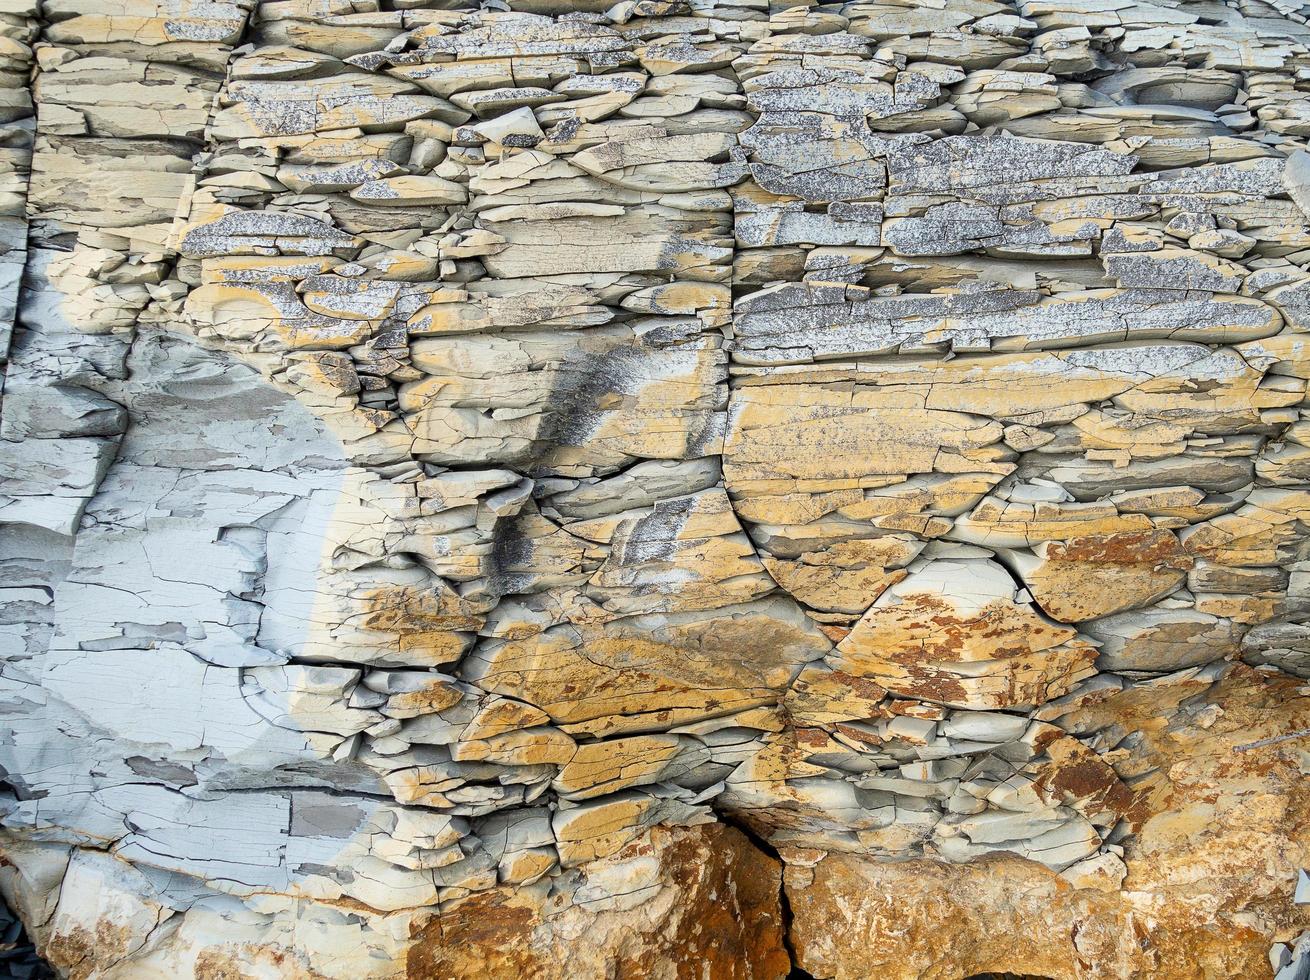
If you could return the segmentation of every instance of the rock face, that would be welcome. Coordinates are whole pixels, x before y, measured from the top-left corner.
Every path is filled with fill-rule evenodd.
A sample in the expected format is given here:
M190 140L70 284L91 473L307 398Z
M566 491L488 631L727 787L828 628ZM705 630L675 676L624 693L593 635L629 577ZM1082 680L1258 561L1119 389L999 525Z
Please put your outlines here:
M420 925L406 963L406 975L415 979L492 976L708 976L749 980L787 975L791 964L784 942L779 902L780 872L777 862L760 852L740 832L719 824L701 828L657 829L640 842L553 881L524 889L506 885L481 893L446 914L435 915Z
M1293 2L558 0L18 0L0 7L0 352L0 891L55 971L74 978L785 977L794 968L818 977L1306 977L1310 966L1310 153L1310 8Z
M946 865L921 859L887 864L861 856L805 851L787 852L787 879L800 965L818 977L957 977L983 973L1024 972L1050 977L1257 976L1268 973L1268 933L1295 929L1302 923L1274 878L1252 870L1310 861L1305 828L1304 760L1294 752L1260 751L1259 741L1310 725L1310 706L1294 681L1239 667L1213 686L1194 677L1158 686L1147 699L1144 691L1118 691L1070 706L1058 721L1075 732L1100 728L1108 718L1140 734L1124 752L1124 763L1142 773L1138 831L1125 844L1125 861L1102 859L1073 877L1007 854L992 853L968 864Z

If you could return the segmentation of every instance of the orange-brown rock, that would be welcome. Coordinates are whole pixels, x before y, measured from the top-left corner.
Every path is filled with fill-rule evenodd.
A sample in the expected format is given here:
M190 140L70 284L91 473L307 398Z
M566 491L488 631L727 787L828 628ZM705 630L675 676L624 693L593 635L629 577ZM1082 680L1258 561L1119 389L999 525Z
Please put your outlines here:
M1006 571L994 562L973 559L964 561L939 561L911 570L910 576L889 588L839 644L831 666L849 674L870 679L894 693L959 707L1002 708L1038 704L1065 693L1076 681L1091 674L1096 650L1077 638L1077 631L1046 619L1031 604L1015 601L1016 586Z
M754 847L741 832L721 824L679 829L657 828L616 854L556 881L554 888L499 888L479 894L417 928L404 972L408 980L481 980L488 978L555 978L610 977L745 980L772 980L789 975L790 960L783 941L779 863Z
M1156 529L1074 537L1066 541L1041 542L1032 549L1035 556L1017 556L1014 563L1035 600L1047 614L1063 622L1078 622L1152 604L1182 586L1193 563L1170 530Z
M997 853L964 865L921 860L885 864L859 855L784 850L786 888L794 918L791 934L799 966L817 977L945 980L985 973L1006 973L1070 980L1094 978L1269 978L1267 954L1274 941L1290 942L1310 925L1310 909L1291 904L1296 871L1310 861L1310 783L1305 776L1310 700L1296 681L1239 667L1213 685L1202 679L1134 688L1075 707L1060 719L1073 730L1142 735L1114 753L1116 767L1141 793L1140 831L1123 841L1127 876L1121 888L1076 887L1068 878L1030 861Z

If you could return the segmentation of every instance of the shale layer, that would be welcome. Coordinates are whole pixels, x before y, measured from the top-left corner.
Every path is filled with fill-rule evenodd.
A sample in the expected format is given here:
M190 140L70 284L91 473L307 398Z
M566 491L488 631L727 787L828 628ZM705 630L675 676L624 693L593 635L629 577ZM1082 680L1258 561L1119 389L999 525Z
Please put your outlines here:
M54 969L72 978L785 978L957 978L994 972L1068 979L1310 976L1310 369L1310 5L1286 0L266 0L0 0L0 538L0 891Z

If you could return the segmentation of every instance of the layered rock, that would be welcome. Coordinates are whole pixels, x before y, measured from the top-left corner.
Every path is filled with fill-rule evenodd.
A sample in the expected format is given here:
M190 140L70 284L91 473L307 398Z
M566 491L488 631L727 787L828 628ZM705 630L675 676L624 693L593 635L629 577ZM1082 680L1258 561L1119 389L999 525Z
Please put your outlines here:
M1305 763L1310 479L1303 414L1310 369L1310 127L1302 96L1310 32L1297 4L805 3L760 0L172 2L50 0L1 12L8 229L0 317L13 332L0 427L3 599L3 891L56 969L71 976L786 976L793 964L815 976L1299 976L1307 967Z
M1055 708L1047 715L1080 736L1132 727L1137 735L1119 764L1139 773L1138 831L1124 839L1122 860L1108 855L1060 874L1014 855L994 852L967 864L946 865L921 859L883 864L863 856L800 850L784 853L799 965L816 976L942 977L1025 971L1051 977L1114 976L1269 975L1269 931L1295 931L1304 925L1272 876L1252 875L1252 869L1306 861L1303 753L1291 741L1260 743L1306 726L1306 701L1293 681L1239 667L1217 682L1197 675L1159 682L1150 689L1123 689Z

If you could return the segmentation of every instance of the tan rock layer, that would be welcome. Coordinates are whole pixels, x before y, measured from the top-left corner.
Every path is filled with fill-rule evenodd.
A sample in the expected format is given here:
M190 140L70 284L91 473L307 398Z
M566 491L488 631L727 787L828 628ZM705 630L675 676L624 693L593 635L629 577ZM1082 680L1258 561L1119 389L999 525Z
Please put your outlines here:
M4 642L6 863L0 882L61 968L90 975L540 975L775 976L787 971L775 863L716 820L734 819L787 854L800 958L820 975L943 975L1014 969L1058 976L1295 974L1304 822L1297 677L1310 677L1305 330L1310 329L1310 117L1304 109L1308 11L1289 0L1209 8L992 2L812 4L753 0L469 3L51 0L0 11L4 296L28 284L0 425L0 561L7 585Z

